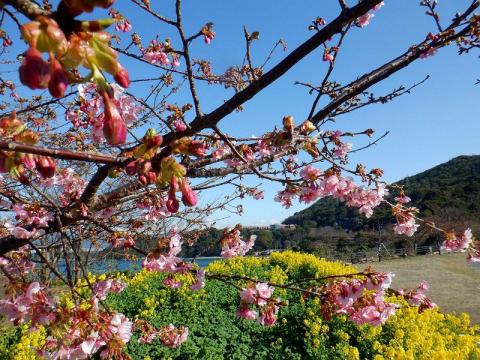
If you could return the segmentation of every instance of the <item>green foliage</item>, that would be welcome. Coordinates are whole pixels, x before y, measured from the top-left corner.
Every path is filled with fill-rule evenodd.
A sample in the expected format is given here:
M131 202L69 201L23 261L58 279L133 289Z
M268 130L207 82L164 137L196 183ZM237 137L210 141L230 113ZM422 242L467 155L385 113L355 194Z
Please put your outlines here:
M194 279L189 275L176 275L185 285L178 289L169 289L162 285L165 274L141 272L131 279L127 288L119 294L110 294L108 298L109 306L133 319L146 319L157 328L171 323L177 326L187 326L189 330L188 341L176 349L165 348L157 339L151 344L138 344L139 333L135 333L127 347L128 354L134 359L321 359L341 359L372 358L384 351L398 351L389 343L395 339L395 324L389 323L382 328L358 327L343 317L337 317L329 321L323 319L319 310L319 299L305 299L297 292L277 288L273 294L288 302L288 306L281 308L276 325L270 328L261 326L254 322L236 318L235 312L239 304L238 291L230 285L214 280L207 281L205 289L198 292L191 292L187 287ZM354 268L335 262L328 262L313 255L290 252L275 253L269 258L235 258L210 264L207 270L211 273L238 275L267 280L273 283L284 284L294 280L355 272ZM448 323L448 327L456 332L447 339L470 334L467 326ZM422 321L414 308L406 322L413 324ZM478 337L474 338L463 351L474 351ZM435 321L447 324L441 314ZM246 286L244 280L237 285ZM304 282L303 287L312 283Z
M21 327L6 327L1 329L0 330L0 359L12 359L12 350L15 345L20 341L22 331Z

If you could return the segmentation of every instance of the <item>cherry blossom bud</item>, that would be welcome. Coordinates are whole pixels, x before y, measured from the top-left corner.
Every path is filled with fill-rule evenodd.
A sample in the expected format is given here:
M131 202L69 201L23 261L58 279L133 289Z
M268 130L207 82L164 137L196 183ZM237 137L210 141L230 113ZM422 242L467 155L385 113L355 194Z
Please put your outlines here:
M22 26L21 31L24 39L31 47L35 47L41 52L53 52L56 54L64 54L67 50L68 44L64 33L59 26L57 22L50 17L40 16L36 20Z
M48 88L51 95L56 98L60 98L63 97L68 85L67 75L65 71L59 61L52 56L51 59L51 63L50 72L51 76L50 80L48 84Z
M147 184L148 186L148 180L146 176L144 175L140 175L139 178L138 177L140 183L146 186Z
M118 108L106 92L103 92L104 104L104 112L105 118L103 126L103 133L107 141L111 145L118 145L123 144L126 140L127 130L127 126L122 118Z
M130 83L128 71L122 66L119 63L118 65L118 70L114 77L115 81L121 86L124 88L125 88L129 87Z
M49 65L42 57L41 53L34 47L30 47L26 54L24 59L19 69L20 81L25 85L32 89L42 89L47 88L50 78L50 69Z
M33 170L36 166L36 160L33 154L24 154L26 155L22 157L22 164L26 166L28 169Z
M182 194L182 202L187 206L195 206L197 202L198 199L196 193L193 191L189 185L187 180L185 179L184 178L180 184L180 186Z
M133 161L129 163L125 166L125 171L128 175L132 175L136 174L137 170L137 166L138 162L137 161Z
M149 171L146 175L147 179L149 184L155 183L157 178L157 174L155 172L151 171Z
M38 170L39 172L43 178L50 178L54 176L56 167L55 161L50 157L44 156L37 156L35 160L37 172Z
M16 116L16 112L14 111L9 115L11 116L7 117L0 118L0 134L5 135L9 135L22 132L24 130L25 126L22 121L17 118Z
M194 140L190 143L190 147L189 150L191 154L196 156L198 157L202 157L206 155L206 148L203 142L202 142Z
M172 177L172 178L168 195L168 198L166 204L167 210L172 213L174 213L178 212L179 207L179 203L176 197L175 193L178 188L178 182L176 179L176 177Z
M138 165L138 172L145 175L152 170L152 165L150 161L141 161Z
M293 116L289 115L290 116L285 116L283 119L283 123L285 130L292 134L293 131L295 126L294 121L294 120Z
M146 147L148 148L157 147L161 145L163 141L163 139L161 135L155 133L157 132L153 129L148 129L144 137L143 136L143 141Z
M301 125L299 130L300 134L305 135L315 130L315 126L311 121L307 120L301 124Z
M167 210L171 213L175 213L178 212L179 207L179 203L175 196L175 194L172 195L172 192L169 192L169 196L167 202L166 201L166 206Z

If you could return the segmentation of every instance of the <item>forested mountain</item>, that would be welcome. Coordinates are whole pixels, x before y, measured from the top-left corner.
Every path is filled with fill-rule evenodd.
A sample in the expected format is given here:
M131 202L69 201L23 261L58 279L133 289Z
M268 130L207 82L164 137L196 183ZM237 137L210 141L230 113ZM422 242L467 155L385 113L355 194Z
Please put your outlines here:
M430 218L438 223L442 221L448 223L480 219L480 155L473 156L460 156L416 175L406 178L396 183L404 186L406 193L412 200L409 205L419 208L421 216ZM388 225L394 221L388 208L384 206L377 209L369 220L359 215L357 210L345 206L331 197L322 199L305 209L284 220L284 224L294 224L302 226L315 227L331 226L352 231L366 230Z

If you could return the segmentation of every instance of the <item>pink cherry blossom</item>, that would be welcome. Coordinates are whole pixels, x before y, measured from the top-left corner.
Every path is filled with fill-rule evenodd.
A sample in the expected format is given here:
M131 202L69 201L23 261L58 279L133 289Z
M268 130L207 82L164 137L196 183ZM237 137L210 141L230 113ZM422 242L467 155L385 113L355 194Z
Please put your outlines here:
M246 305L243 305L237 310L236 315L237 317L242 318L253 321L254 320L256 320L258 316L258 313L255 311L251 309Z
M274 290L274 288L270 286L266 283L257 283L255 287L255 288L257 292L256 296L257 296L256 304L260 306L262 306L266 304L268 299L271 297Z
M193 284L189 287L192 291L196 291L201 289L204 288L205 284L205 271L204 269L200 269L199 271L198 269L196 276L196 280L194 284Z
M379 4L375 5L376 6L372 9L375 11L378 11L380 8L384 6L384 1L380 2Z
M330 62L334 60L335 58L333 54L329 53L324 53L323 57L323 61L327 62L328 61Z
M256 200L260 200L264 199L264 195L263 191L260 190L256 188L248 188L246 192L248 195L252 197Z
M41 236L45 234L45 231L42 229L38 230L34 228L30 231L22 227L13 225L8 222L4 224L4 227L9 231L11 235L18 239L28 239L35 238Z
M429 47L428 50L420 52L419 58L424 59L428 59L426 58L431 57L433 56L437 53L437 49L433 47Z
M105 300L107 295L109 292L116 293L123 291L125 289L126 285L123 281L119 280L111 279L106 279L108 280L99 281L94 284L93 284L92 288L94 293L97 298L101 300Z
M153 51L148 51L144 52L143 57L145 60L153 64L155 64L159 63L163 65L168 65L170 61L168 58L166 53L161 50Z
M176 120L173 122L173 126L177 132L182 132L186 130L187 128L187 127L184 121L180 120Z
M304 180L309 181L314 181L318 179L322 173L323 171L319 169L317 169L310 165L303 167L300 173L301 176Z
M169 288L174 289L179 288L182 286L182 282L181 281L177 281L173 278L171 277L167 277L163 282L164 285Z
M446 252L459 251L464 251L470 246L473 241L473 237L472 230L469 228L460 234L452 234L442 243L441 250Z
M214 158L212 159L218 160L223 158L231 154L231 149L227 146L229 145L224 144L213 151L211 155Z
M357 18L355 24L360 27L364 27L368 25L373 17L374 17L374 14L368 13L365 14Z
M162 344L170 348L175 348L179 346L187 340L188 336L188 327L180 327L176 328L174 325L170 324L169 325L159 330L158 334Z
M131 31L132 27L131 23L127 20L128 19L123 18L121 20L116 22L115 25L115 29L116 31L127 32Z
M128 343L132 334L132 322L121 313L115 313L111 319L108 328L111 333L121 340L124 344Z
M277 319L277 315L279 308L277 305L273 304L260 308L260 313L258 319L258 323L264 326L270 327L274 325L275 324Z
M241 300L252 304L256 303L257 299L257 290L254 288L245 288L240 292L240 296Z
M13 204L12 209L15 213L15 218L20 221L25 225L32 225L38 228L47 228L49 222L54 220L53 213L49 212L44 209L40 207L31 208L27 207L23 204Z
M340 158L342 158L346 156L351 149L353 145L354 144L348 143L340 143L334 150L334 155Z
M389 272L390 273L377 273L371 276L367 277L366 281L365 282L365 288L368 290L374 290L378 291L387 289L391 286L393 278L395 275L393 273Z
M248 241L244 241L241 239L240 230L236 230L232 232L231 231L229 236L224 240L224 244L222 248L221 256L225 258L230 258L236 256L244 256L253 248L254 242L256 239L256 235L251 235Z
M399 202L397 203L405 204L410 202L411 200L411 198L405 195L403 195L395 197L395 201Z
M396 223L393 227L393 230L395 234L401 235L405 235L410 237L413 236L419 226L415 221L414 217L409 216L405 218L404 218Z

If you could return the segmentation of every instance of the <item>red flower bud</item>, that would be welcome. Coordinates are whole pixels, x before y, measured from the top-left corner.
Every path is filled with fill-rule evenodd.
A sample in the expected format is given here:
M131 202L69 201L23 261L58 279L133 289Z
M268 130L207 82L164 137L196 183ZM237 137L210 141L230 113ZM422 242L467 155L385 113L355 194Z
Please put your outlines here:
M111 145L119 145L124 143L126 139L127 131L127 127L119 112L118 108L105 91L102 94L104 101L104 115L105 117L103 127L103 133L107 141Z
M142 161L139 165L139 173L146 175L152 169L152 165L150 161Z
M177 199L175 193L177 189L178 191L178 183L176 177L172 177L172 178L168 195L168 198L166 203L166 207L167 209L170 213L174 213L178 212L179 207L179 203Z
M163 141L163 137L160 135L158 134L154 136L149 140L150 142L151 147L156 147L161 145Z
M59 98L63 97L68 85L68 80L67 75L65 71L59 61L52 57L51 62L50 72L51 76L50 80L48 84L48 88L52 97Z
M118 65L118 70L114 77L115 81L121 86L124 88L125 88L129 87L130 83L128 71L122 66L119 63Z
M146 186L147 184L148 186L148 180L146 176L144 175L140 175L139 177L139 181L141 184Z
M39 172L43 178L49 178L53 177L55 172L56 166L55 162L52 158L45 156L37 156L35 159L36 168Z
M128 175L134 175L137 171L137 161L132 161L126 165L125 170Z
M42 57L41 53L34 47L30 47L26 54L24 59L19 69L19 74L21 82L25 85L32 89L42 89L46 88L50 79L50 69L49 65Z
M36 166L36 158L31 154L25 154L22 158L21 160L22 164L26 166L28 169L33 170Z
M183 179L183 180L180 185L180 186L182 193L182 202L187 206L195 206L197 202L198 199L196 194L191 188L188 183L187 179Z
M191 154L196 156L198 157L202 157L206 155L206 148L202 142L196 140L192 140L189 145L189 149L188 149Z
M146 174L146 175L149 184L155 183L157 178L157 174L155 172L151 171Z

